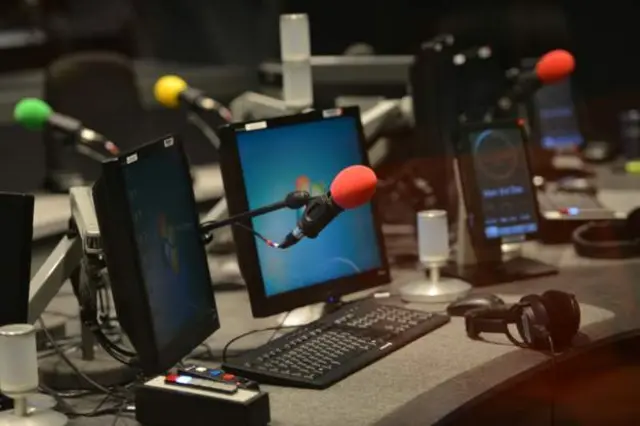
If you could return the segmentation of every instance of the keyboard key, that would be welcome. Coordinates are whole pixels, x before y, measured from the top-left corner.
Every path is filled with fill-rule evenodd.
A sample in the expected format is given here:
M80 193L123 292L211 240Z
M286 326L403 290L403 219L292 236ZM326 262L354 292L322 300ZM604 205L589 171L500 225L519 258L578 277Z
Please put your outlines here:
M383 345L395 350L447 323L449 319L446 315L428 313L387 305L382 305L373 299L362 302L349 305L328 316L272 341L263 347L245 354L225 364L223 368L259 382L274 384L323 389L344 378L389 352L379 350Z

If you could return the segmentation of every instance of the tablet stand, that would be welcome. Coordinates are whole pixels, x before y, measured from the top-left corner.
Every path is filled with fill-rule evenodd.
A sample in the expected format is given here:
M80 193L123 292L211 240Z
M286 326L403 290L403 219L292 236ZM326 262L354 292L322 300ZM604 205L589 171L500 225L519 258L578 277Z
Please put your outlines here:
M448 264L442 273L459 278L476 286L483 286L510 282L557 274L558 270L554 266L522 256L503 256L503 240L492 241L486 240L474 242L469 234L467 212L462 190L461 182L457 160L454 165L458 196L457 239L454 252L454 259Z

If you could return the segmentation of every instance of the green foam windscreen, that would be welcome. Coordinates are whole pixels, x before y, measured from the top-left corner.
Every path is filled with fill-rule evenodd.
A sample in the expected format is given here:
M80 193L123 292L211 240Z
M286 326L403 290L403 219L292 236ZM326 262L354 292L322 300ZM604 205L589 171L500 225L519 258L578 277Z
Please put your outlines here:
M24 127L30 130L42 130L53 112L50 106L45 102L36 98L24 98L16 104L14 111L14 120Z

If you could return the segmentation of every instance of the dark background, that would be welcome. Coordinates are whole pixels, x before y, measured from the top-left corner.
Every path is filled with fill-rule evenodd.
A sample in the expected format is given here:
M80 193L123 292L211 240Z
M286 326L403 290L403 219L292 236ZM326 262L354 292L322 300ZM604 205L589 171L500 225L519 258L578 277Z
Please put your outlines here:
M637 81L640 65L633 54L636 35L633 3L611 2L614 7L598 2L559 1L473 0L444 1L372 0L365 2L298 0L6 0L0 3L0 84L4 74L42 69L53 60L66 53L82 50L113 50L138 59L152 59L182 65L241 65L252 69L265 59L278 57L278 15L287 12L309 13L313 54L340 54L353 43L367 43L379 54L412 54L422 42L441 32L453 33L462 46L489 43L505 62L516 64L521 58L537 56L553 48L567 48L576 54L577 66L574 82L585 132L590 139L616 139L619 127L617 116L621 110L640 106ZM24 43L8 42L13 31L34 28L42 30L46 36L45 43ZM7 173L0 172L0 187L30 189L38 179L31 179L28 185L15 185ZM0 134L3 140L20 138L23 130L2 128ZM213 161L216 155L203 151L193 155L197 164ZM178 124L165 116L153 118L167 129ZM11 164L21 163L18 157L11 153ZM43 162L39 160L28 166L33 169ZM10 122L12 117L0 117L2 122ZM41 7L28 7L32 3Z

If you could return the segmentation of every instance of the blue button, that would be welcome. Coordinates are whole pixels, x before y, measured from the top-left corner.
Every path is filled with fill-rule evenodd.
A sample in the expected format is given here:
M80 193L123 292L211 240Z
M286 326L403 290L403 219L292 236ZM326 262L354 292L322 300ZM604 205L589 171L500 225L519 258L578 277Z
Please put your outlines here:
M211 370L210 373L210 375L216 377L214 376L218 376L222 374L222 371L220 370Z
M499 228L494 226L490 226L485 228L485 233L488 239L489 238L494 238L498 236L499 236Z

